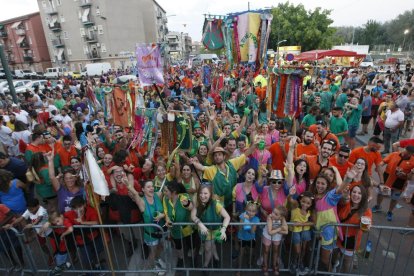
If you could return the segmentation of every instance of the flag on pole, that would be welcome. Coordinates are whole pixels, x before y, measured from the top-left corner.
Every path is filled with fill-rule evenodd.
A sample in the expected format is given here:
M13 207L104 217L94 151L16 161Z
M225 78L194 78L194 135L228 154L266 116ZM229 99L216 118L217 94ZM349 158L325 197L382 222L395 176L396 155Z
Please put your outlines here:
M142 86L149 86L155 84L164 84L163 73L163 63L160 50L157 44L137 44L136 48L137 68L140 82Z
M90 183L92 184L93 188L93 192L101 196L109 196L109 190L107 182L105 177L102 171L97 163L95 158L92 153L90 149L85 150L85 161L87 164Z

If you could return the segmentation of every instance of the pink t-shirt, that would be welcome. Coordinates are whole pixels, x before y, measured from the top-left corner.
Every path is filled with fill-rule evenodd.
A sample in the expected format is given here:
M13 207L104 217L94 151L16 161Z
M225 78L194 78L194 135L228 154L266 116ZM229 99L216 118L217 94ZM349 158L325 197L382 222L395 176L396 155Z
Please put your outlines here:
M272 189L268 186L265 186L260 196L260 199L262 207L269 215L273 210L273 208L274 208L281 205L286 205L286 201L287 197L284 190L283 186L278 190L276 195L274 194L270 195L270 189ZM272 203L273 200L273 205Z

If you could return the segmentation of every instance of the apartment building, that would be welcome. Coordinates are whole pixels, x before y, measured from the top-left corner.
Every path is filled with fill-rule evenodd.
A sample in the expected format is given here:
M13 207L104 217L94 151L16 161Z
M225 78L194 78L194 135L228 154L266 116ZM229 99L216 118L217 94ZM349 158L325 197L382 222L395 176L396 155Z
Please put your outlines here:
M192 40L188 33L178 32L172 31L167 34L168 53L171 60L171 61L182 60L188 60L191 52L192 50Z
M65 67L72 71L80 71L87 64L97 62L109 62L113 68L125 68L132 65L135 61L135 48L137 43L150 43L155 42L160 43L164 42L167 31L167 19L165 10L154 0L124 0L120 1L106 0L38 0L40 12L50 55L54 66L59 67Z
M26 69L38 72L44 72L46 68L51 67L51 62L43 29L39 12L36 12L0 22L0 40L4 47L5 55L11 70L18 69Z

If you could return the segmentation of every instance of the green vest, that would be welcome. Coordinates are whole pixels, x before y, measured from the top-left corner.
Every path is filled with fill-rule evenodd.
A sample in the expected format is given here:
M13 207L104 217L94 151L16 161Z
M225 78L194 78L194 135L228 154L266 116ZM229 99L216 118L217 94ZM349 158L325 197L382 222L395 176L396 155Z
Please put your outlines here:
M217 200L212 200L206 210L204 210L203 214L199 217L203 223L203 224L208 223L220 223L222 222L222 218L220 214L217 214L216 209ZM212 226L210 225L208 226L206 225L207 228L211 230L215 230L220 228L220 225L216 225Z
M213 180L212 181L213 189L213 193L218 196L223 197L224 195L224 207L226 207L232 204L232 192L233 188L236 184L237 180L237 172L233 165L228 161L226 163L227 172L227 176L222 173L217 166L217 172Z
M183 207L179 197L182 196L189 198L189 194L180 194L174 206L170 199L164 197L163 202L164 208L166 208L168 216L172 222L190 222L190 211ZM173 239L178 239L189 236L192 232L192 228L190 225L184 226L175 226L173 225L170 229Z

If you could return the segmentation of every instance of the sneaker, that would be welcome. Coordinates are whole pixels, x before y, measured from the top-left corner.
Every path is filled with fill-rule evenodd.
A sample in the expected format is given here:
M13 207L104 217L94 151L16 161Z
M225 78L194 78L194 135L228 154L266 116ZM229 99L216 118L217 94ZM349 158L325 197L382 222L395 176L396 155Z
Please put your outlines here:
M263 262L263 257L262 256L258 258L257 261L257 266L261 267Z
M160 258L156 260L156 264L158 264L164 271L166 268L166 263Z
M388 221L392 221L393 217L393 213L389 211L387 213L387 219Z
M154 271L155 275L159 275L160 276L165 275L166 272L164 271L157 271L159 272L155 272ZM157 263L154 268L156 270L166 270L164 269L160 266L161 265Z
M62 270L61 266L55 266L49 273L49 275L57 276L62 274L63 268Z
M372 211L373 213L380 212L382 208L380 205L376 205L372 207Z

